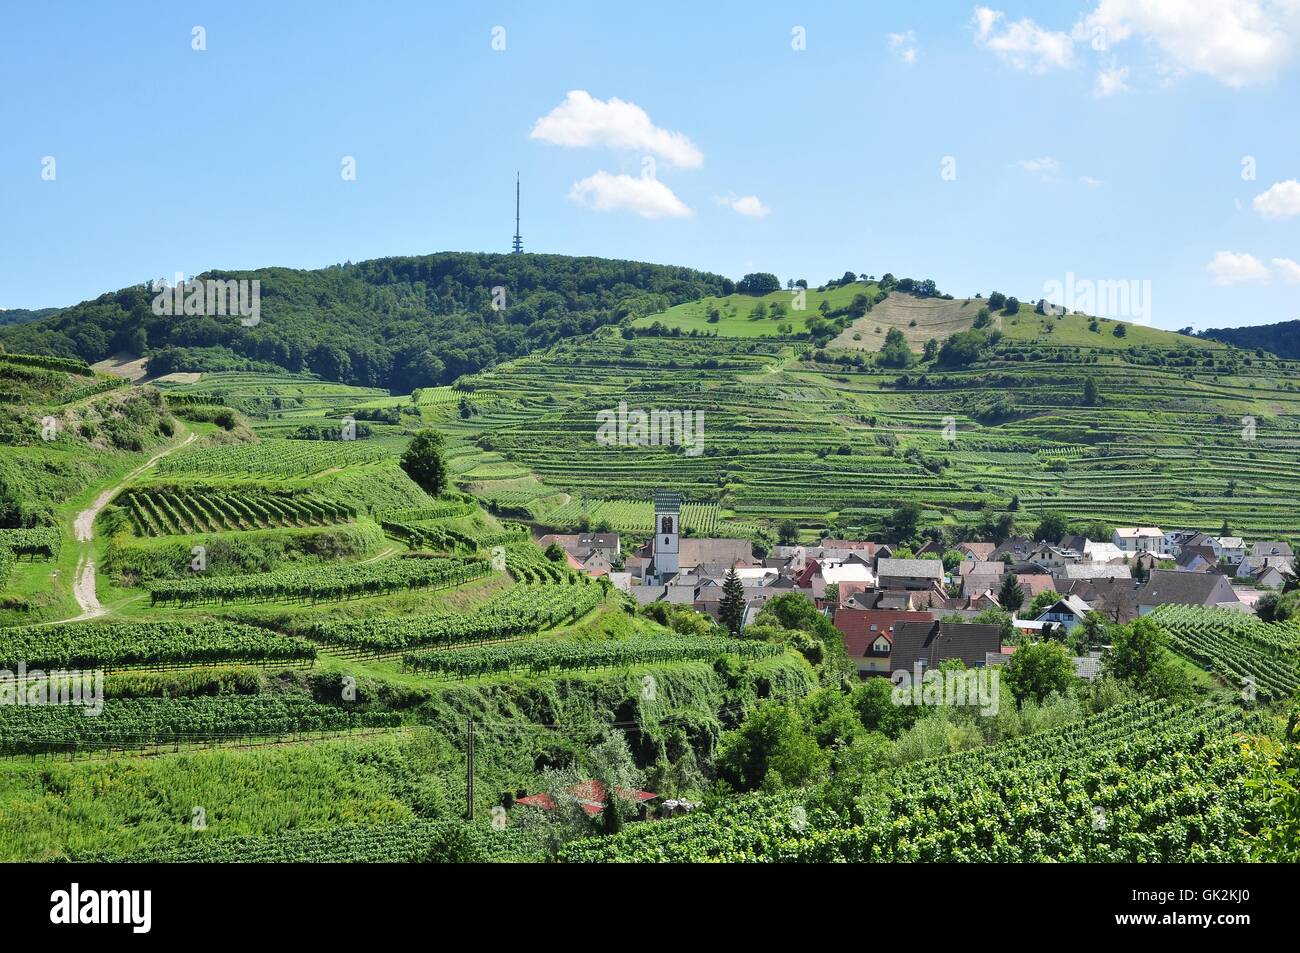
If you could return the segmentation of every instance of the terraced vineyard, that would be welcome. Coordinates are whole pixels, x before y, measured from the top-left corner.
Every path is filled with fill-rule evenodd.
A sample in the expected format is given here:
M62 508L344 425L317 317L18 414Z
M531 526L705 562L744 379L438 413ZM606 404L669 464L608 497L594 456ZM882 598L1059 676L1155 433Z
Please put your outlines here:
M389 454L382 448L360 442L265 439L253 444L220 445L191 449L172 455L160 462L157 471L160 475L219 477L240 480L249 478L306 476L328 470L354 466L384 459Z
M0 857L97 857L96 844L137 845L118 859L256 860L536 859L560 847L528 840L510 798L542 788L541 764L593 772L585 757L621 728L647 787L700 800L760 704L814 706L840 700L833 659L803 637L727 638L705 618L647 607L543 553L529 535L607 528L624 535L624 554L651 532L651 491L679 490L686 535L773 540L778 521L795 519L805 540L819 533L878 533L899 502L916 502L923 527L969 528L1016 505L1022 528L1053 512L1075 521L1148 523L1294 541L1300 497L1300 368L1144 328L1132 347L1092 346L1086 321L1063 321L1041 335L1083 340L1066 348L1024 333L1038 317L1007 316L1005 337L973 367L877 367L872 314L848 332L865 336L851 351L825 350L730 301L716 323L706 308L677 307L674 325L638 316L408 397L286 374L208 374L196 384L166 383L167 402L148 389L77 397L103 381L69 368L0 360L0 390L50 397L37 412L25 406L5 435L28 433L0 463L9 486L51 481L38 506L15 512L26 528L0 530L0 613L67 623L0 627L0 669L107 670L108 700L95 719L70 706L9 706L0 711L0 758L37 800L0 799ZM1263 809L1239 750L1243 733L1269 731L1282 701L1300 688L1300 630L1219 611L1163 609L1154 616L1175 649L1232 686L1250 679L1262 705L1233 708L1142 701L1054 730L878 772L845 798L838 750L812 738L833 767L787 794L723 797L714 809L561 848L567 861L655 860L886 861L1236 861L1251 858ZM598 445L596 415L617 406L704 414L698 444ZM129 395L152 429L113 458L96 427ZM399 460L415 432L431 424L445 439L446 490L424 460ZM283 438L332 432L343 413L374 424L365 442ZM967 725L958 713L942 748L1004 736L1001 724ZM70 425L46 448L27 423L63 406ZM508 832L453 821L471 798L481 815L508 808ZM214 803L215 836L193 837L183 810ZM472 796L465 783L469 724L481 739ZM932 303L936 325L965 320L960 302ZM905 760L910 729L889 734L888 764ZM649 714L640 679L649 668L662 688ZM243 665L237 695L225 673ZM196 541L212 559L191 563ZM1085 378L1101 396L1085 405Z
M1172 862L1189 861L1237 862L1248 859L1248 842L1238 834L1258 826L1263 804L1247 787L1236 733L1249 729L1241 711L1226 707L1178 707L1166 703L1146 702L1110 710L1076 725L895 770L848 816L818 804L815 792L744 798L676 820L635 827L617 835L571 846L562 853L570 862L827 861L880 862L1029 862L1060 861Z
M298 527L348 522L355 518L357 512L349 506L308 493L253 491L231 491L175 488L155 489L130 489L115 501L129 514L132 526L139 535L154 536L253 530L282 527Z
M800 359L783 343L759 338L635 338L604 332L480 373L467 381L492 407L468 421L449 419L444 427L459 436L456 469L459 484L508 512L518 511L549 526L604 525L626 534L648 530L647 501L655 488L677 489L688 503L718 508L694 518L703 533L743 535L756 524L791 518L812 526L879 532L882 517L904 499L919 503L926 521L956 526L977 523L986 507L1002 512L1016 495L1024 524L1056 512L1071 520L1218 531L1224 521L1246 537L1300 539L1290 515L1300 509L1300 473L1293 464L1300 441L1300 370L1285 362L1254 359L1246 366L1239 353L1171 334L1155 338L1162 348L1068 348L1008 339L979 367L956 370L931 366L903 371ZM595 440L597 414L624 402L631 408L704 412L702 453L692 457L676 446L601 446ZM528 469L529 478L475 480L475 462L507 459ZM1083 379L1093 378L1101 395L1095 407L1083 403ZM988 416L994 397L1006 399L1004 417ZM475 445L489 434L490 452Z
M505 860L528 855L536 848L519 828L498 829L488 826L468 828L458 822L421 819L387 824L361 825L308 830L288 830L274 835L215 838L197 838L183 844L161 846L128 854L85 854L75 859L85 862L170 863L424 863Z
M190 579L157 583L149 587L151 604L190 606L245 601L289 600L306 601L331 601L403 591L460 585L490 572L490 565L478 560L455 560L412 557L378 562L322 568L290 569L240 576Z
M202 698L153 698L108 700L99 714L88 717L81 708L64 706L0 706L0 754L68 753L113 748L187 744L236 738L271 737L363 727L396 726L400 717L394 712L354 712L338 706L324 705L299 696L243 695Z
M1300 627L1293 623L1267 624L1254 616L1232 610L1169 605L1160 607L1149 616L1168 633L1175 650L1212 670L1236 686L1255 693L1262 700L1269 701L1287 698L1300 689Z
M314 659L317 651L309 641L251 626L215 620L187 622L73 622L65 625L0 628L0 667L14 673L22 665L29 673L37 669L118 669L137 666L152 667L247 662L252 663L306 661Z
M0 550L6 550L12 553L15 557L33 559L56 559L61 551L62 536L56 527L39 527L27 529L0 529Z
M512 587L477 610L469 613L449 612L420 616L367 618L358 620L327 619L315 622L299 631L324 644L376 653L389 653L415 647L460 645L520 637L578 619L595 608L603 598L599 585L583 581L569 584L543 583L523 583Z
M540 641L514 645L480 647L447 651L409 653L403 657L404 664L414 670L463 679L512 671L542 674L558 670L590 670L652 664L715 659L730 655L748 658L769 658L782 654L783 648L765 642L687 637L663 637L655 639L601 642L597 643Z

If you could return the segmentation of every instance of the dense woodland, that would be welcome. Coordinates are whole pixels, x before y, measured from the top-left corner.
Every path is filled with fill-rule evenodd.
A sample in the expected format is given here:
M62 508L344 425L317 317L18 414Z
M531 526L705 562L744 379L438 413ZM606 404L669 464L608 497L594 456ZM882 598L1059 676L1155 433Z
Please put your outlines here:
M1285 359L1300 360L1300 319L1273 324L1233 328L1209 329L1202 332L1200 336L1247 349L1263 349Z
M45 353L97 361L119 352L150 355L150 373L282 368L291 372L311 371L330 381L389 388L398 393L441 383L631 315L650 314L683 301L735 291L730 279L686 268L604 259L546 255L442 253L428 256L381 259L311 271L277 268L230 272L208 272L198 278L261 280L261 321L255 328L242 327L237 317L159 316L151 308L154 293L147 282L70 307L47 319L0 330L0 345L12 352ZM505 288L505 307L494 310L492 288Z

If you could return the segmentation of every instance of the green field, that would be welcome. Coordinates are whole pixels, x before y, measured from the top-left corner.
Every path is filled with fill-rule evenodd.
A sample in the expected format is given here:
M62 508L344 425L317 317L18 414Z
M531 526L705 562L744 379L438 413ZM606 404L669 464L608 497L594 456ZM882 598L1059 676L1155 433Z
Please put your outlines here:
M805 333L804 318L817 313L824 301L832 309L847 308L857 294L873 295L879 288L874 282L855 282L822 291L812 288L805 289L801 300L796 296L800 289L783 290L760 296L740 294L706 298L677 305L662 312L639 318L632 323L633 328L648 328L657 323L669 329L679 329L685 333L707 333L725 337L752 338ZM760 303L766 312L762 317L754 313ZM786 324L792 325L792 332L785 332L780 328ZM710 321L710 314L717 311L717 321Z

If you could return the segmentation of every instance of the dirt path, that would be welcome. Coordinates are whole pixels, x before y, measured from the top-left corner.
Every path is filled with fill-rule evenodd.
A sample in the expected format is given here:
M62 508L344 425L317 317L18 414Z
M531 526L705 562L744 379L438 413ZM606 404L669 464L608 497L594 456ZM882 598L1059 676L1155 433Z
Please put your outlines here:
M354 565L363 565L373 563L385 558L399 551L401 547L394 546L389 546L372 556L358 562Z
M153 466L165 456L188 445L196 439L196 435L191 432L184 441L156 454L145 463L133 470L112 487L102 492L88 508L79 512L74 520L74 536L79 543L88 544L93 540L94 523L97 516L126 484ZM95 558L89 546L85 546L75 571L74 596L82 611L79 616L61 621L84 621L104 615L107 611L100 603L97 596Z

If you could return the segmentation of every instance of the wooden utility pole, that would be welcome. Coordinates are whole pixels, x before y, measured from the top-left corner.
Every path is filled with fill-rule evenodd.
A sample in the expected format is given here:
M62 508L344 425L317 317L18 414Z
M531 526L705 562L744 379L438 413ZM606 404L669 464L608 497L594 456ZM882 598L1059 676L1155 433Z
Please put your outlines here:
M471 718L468 723L467 740L467 820L474 821L474 803L475 799L474 784L475 725L475 721Z

